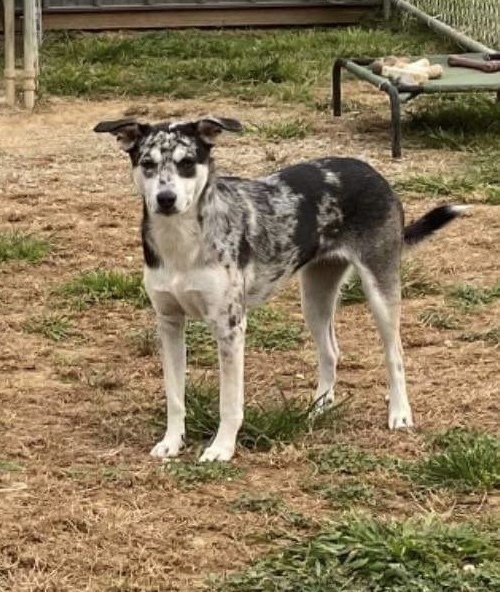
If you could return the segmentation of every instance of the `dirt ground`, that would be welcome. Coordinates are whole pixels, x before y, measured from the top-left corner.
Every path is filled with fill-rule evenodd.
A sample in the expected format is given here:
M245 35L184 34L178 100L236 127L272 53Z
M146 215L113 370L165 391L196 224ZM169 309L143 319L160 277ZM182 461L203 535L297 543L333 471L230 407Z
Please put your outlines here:
M462 166L464 154L437 150L406 150L401 162L390 159L385 100L353 82L347 90L361 107L334 121L328 113L314 113L304 107L243 105L225 100L210 102L149 100L96 102L49 99L33 113L0 111L0 232L17 228L51 240L56 248L42 263L9 262L0 264L0 459L19 469L0 471L0 588L13 591L187 591L201 588L208 575L236 570L280 543L271 533L282 528L294 532L302 526L289 524L282 515L231 511L229 503L245 492L278 494L290 509L315 522L332 513L325 502L300 487L309 474L308 448L344 441L376 453L413 457L422 454L425 433L460 424L499 432L499 350L480 341L468 343L457 340L458 332L425 327L417 318L423 309L445 303L442 294L404 301L402 328L409 390L418 428L410 433L386 431L385 378L381 348L365 305L345 306L337 316L337 330L343 356L339 368L338 396L352 395L343 425L334 432L311 433L293 445L263 453L239 449L234 464L245 472L231 481L182 489L147 453L161 432L151 418L158 418L164 405L158 356L137 357L124 336L153 322L151 313L120 302L67 312L79 332L75 337L55 343L22 329L25 319L56 310L52 289L81 271L100 268L140 271L142 264L138 228L142 206L133 191L127 159L119 153L111 138L93 135L92 128L99 120L121 116L129 107L148 106L152 117L193 117L211 112L255 123L302 117L313 124L315 132L304 139L273 142L251 134L241 136L225 135L216 151L220 169L247 176L259 175L286 163L327 154L353 155L366 159L393 180L416 173L446 172ZM498 280L499 209L478 204L466 216L409 255L444 287L466 282L489 286ZM246 364L247 399L261 402L282 392L286 397L309 396L315 385L315 355L309 337L303 349L289 352L249 352ZM379 515L410 515L422 509L421 502L407 493L404 484L378 476L374 482L380 493ZM465 317L468 330L479 331L498 324L498 302ZM427 498L424 509L444 512L480 512L481 503L458 509L451 498ZM300 320L300 307L296 285L292 283L274 301ZM405 206L408 219L421 214L439 201L408 195Z

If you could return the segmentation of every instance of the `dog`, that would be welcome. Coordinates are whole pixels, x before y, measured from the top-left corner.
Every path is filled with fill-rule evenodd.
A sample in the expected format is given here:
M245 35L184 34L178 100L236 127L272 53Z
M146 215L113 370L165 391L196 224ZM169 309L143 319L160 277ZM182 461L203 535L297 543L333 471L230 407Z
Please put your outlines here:
M167 403L167 431L150 453L155 457L175 457L182 451L185 437L185 392L186 354L184 332L186 316L206 320L217 341L220 372L220 422L214 439L201 455L200 461L229 461L234 455L237 436L243 420L244 394L244 350L247 310L266 301L276 289L294 274L299 273L303 314L317 347L319 364L316 409L319 413L333 404L338 348L332 320L342 284L351 268L357 271L383 343L389 382L388 428L410 428L413 424L411 407L407 396L400 335L400 262L403 249L419 242L461 214L466 206L446 205L435 208L416 221L404 227L403 207L387 181L365 161L344 157L322 158L289 166L269 176L254 180L218 175L211 152L221 131L240 132L243 124L231 118L207 117L194 121L141 123L132 118L100 122L93 130L98 133L111 133L129 156L135 185L143 200L142 239L144 258L144 285L157 316Z

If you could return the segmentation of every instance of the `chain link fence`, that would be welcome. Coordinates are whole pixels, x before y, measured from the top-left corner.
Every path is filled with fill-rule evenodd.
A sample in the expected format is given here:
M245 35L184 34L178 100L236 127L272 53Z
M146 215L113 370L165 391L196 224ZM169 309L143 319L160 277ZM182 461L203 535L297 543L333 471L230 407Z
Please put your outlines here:
M428 15L441 21L477 41L493 49L500 50L500 0L412 0L408 2Z

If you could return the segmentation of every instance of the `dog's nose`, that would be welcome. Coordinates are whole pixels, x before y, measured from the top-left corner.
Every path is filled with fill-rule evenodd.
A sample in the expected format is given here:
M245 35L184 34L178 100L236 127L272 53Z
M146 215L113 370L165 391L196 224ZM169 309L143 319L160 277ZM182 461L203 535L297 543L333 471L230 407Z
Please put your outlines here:
M161 209L167 211L172 208L175 202L176 196L174 192L170 190L164 190L157 194L157 202Z

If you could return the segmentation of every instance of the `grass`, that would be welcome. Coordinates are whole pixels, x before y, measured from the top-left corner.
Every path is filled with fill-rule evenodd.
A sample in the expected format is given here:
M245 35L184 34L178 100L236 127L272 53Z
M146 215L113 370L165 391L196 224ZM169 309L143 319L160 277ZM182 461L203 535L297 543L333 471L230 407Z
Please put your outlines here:
M356 475L375 470L380 466L384 464L384 460L373 456L351 446L337 444L327 449L319 451L314 451L309 454L309 459L313 465L315 473L320 475L331 474Z
M268 306L263 306L250 312L247 322L246 347L253 350L274 351L287 351L296 349L302 345L305 339L302 325L296 324L283 313ZM198 321L190 321L187 326L186 333L186 340L188 352L188 356L193 363L203 366L213 366L217 361L217 352L214 339L205 323Z
M435 437L432 442L432 453L425 459L409 465L401 470L407 473L413 482L424 487L437 488L443 487L463 491L486 491L500 488L500 439L486 433L466 430L461 428L455 428Z
M290 527L301 528L310 528L313 522L299 512L292 509L278 496L271 494L253 494L243 493L229 503L229 508L234 512L239 513L246 512L279 517ZM267 539L274 538L274 533L268 530L265 535Z
M473 155L469 154L465 172L461 172L456 175L440 174L424 175L420 174L397 180L394 185L397 190L433 197L446 197L465 203L484 203L490 205L500 205L500 175L496 164L500 153L489 150L480 152Z
M39 334L52 341L57 342L64 340L74 334L74 330L70 321L66 316L56 313L50 313L50 314L33 317L26 319L23 323L22 327L25 332L33 334Z
M340 522L332 523L311 537L291 544L277 553L259 561L240 574L229 576L226 581L212 583L211 590L221 592L329 592L340 590L347 592L473 592L487 592L500 586L500 540L498 533L472 524L447 524L435 518L426 520L389 521L354 516Z
M142 357L154 355L159 352L159 340L156 329L157 328L151 327L140 329L136 329L127 333L127 340L135 354Z
M51 251L51 245L47 240L38 238L30 234L17 231L0 232L0 263L4 263L8 261L21 260L30 263L37 263L44 259L47 254Z
M299 119L295 120L279 121L258 125L255 127L257 134L267 140L280 140L303 139L314 132L314 129L311 123L303 119Z
M282 499L273 494L250 494L245 492L229 503L229 507L236 512L247 512L263 514L277 514L281 512L284 506L284 503Z
M312 407L293 399L284 399L280 402L263 406L247 405L245 409L245 419L238 437L238 442L247 449L267 451L277 444L289 444L296 441L307 432L326 423L330 425L340 418L341 409L340 405L313 420L310 415ZM186 422L188 438L200 441L206 441L213 437L217 429L219 420L218 403L218 388L216 384L205 382L198 384L188 384L186 391L186 405L187 409ZM163 417L158 420L158 425L164 425Z
M149 303L142 284L142 276L138 274L131 274L115 270L95 270L81 273L73 279L59 286L56 293L70 300L72 304L82 307L109 301L123 301L128 302L139 308L145 308Z
M445 310L434 308L426 308L419 315L419 321L426 327L441 329L451 330L460 328L461 323L459 318Z
M0 459L0 473L4 473L17 472L23 471L24 469L23 465L22 465L15 461L6 460L4 459Z
M440 97L433 97L419 104L404 124L406 136L429 148L444 148L461 151L472 148L482 150L487 146L495 149L498 145L497 139L500 132L500 105L483 93L478 94L456 95L447 94Z
M375 494L375 490L372 486L362 483L346 481L342 483L334 484L327 482L316 482L303 487L304 491L326 500L335 506L350 507L357 503L361 503L368 504L373 503L373 499Z
M240 100L270 97L283 101L314 102L314 88L327 87L333 57L439 52L449 45L423 28L412 30L412 34L397 28L391 29L382 25L374 29L360 27L342 28L308 28L264 30L206 31L191 30L126 34L46 33L41 52L42 71L40 80L42 91L52 94L96 97L156 95L172 98L196 98L209 95L230 95Z
M173 461L165 464L164 467L165 471L174 478L177 484L182 487L196 486L202 483L231 481L242 476L242 470L228 463L216 462L194 464L189 462Z
M481 341L488 344L493 345L500 345L500 327L498 326L491 329L483 331L477 332L472 331L466 332L460 335L459 339L466 342L470 342Z
M408 299L424 297L428 295L440 294L441 290L439 284L430 277L422 265L415 262L408 263L404 262L401 268L401 290L402 298ZM347 281L342 288L342 294L341 298L342 304L347 305L361 303L366 300L359 277L356 275Z
M452 288L449 295L453 303L461 308L468 310L473 310L492 303L500 298L500 282L498 282L489 287L481 287L468 284L464 284L458 285Z

